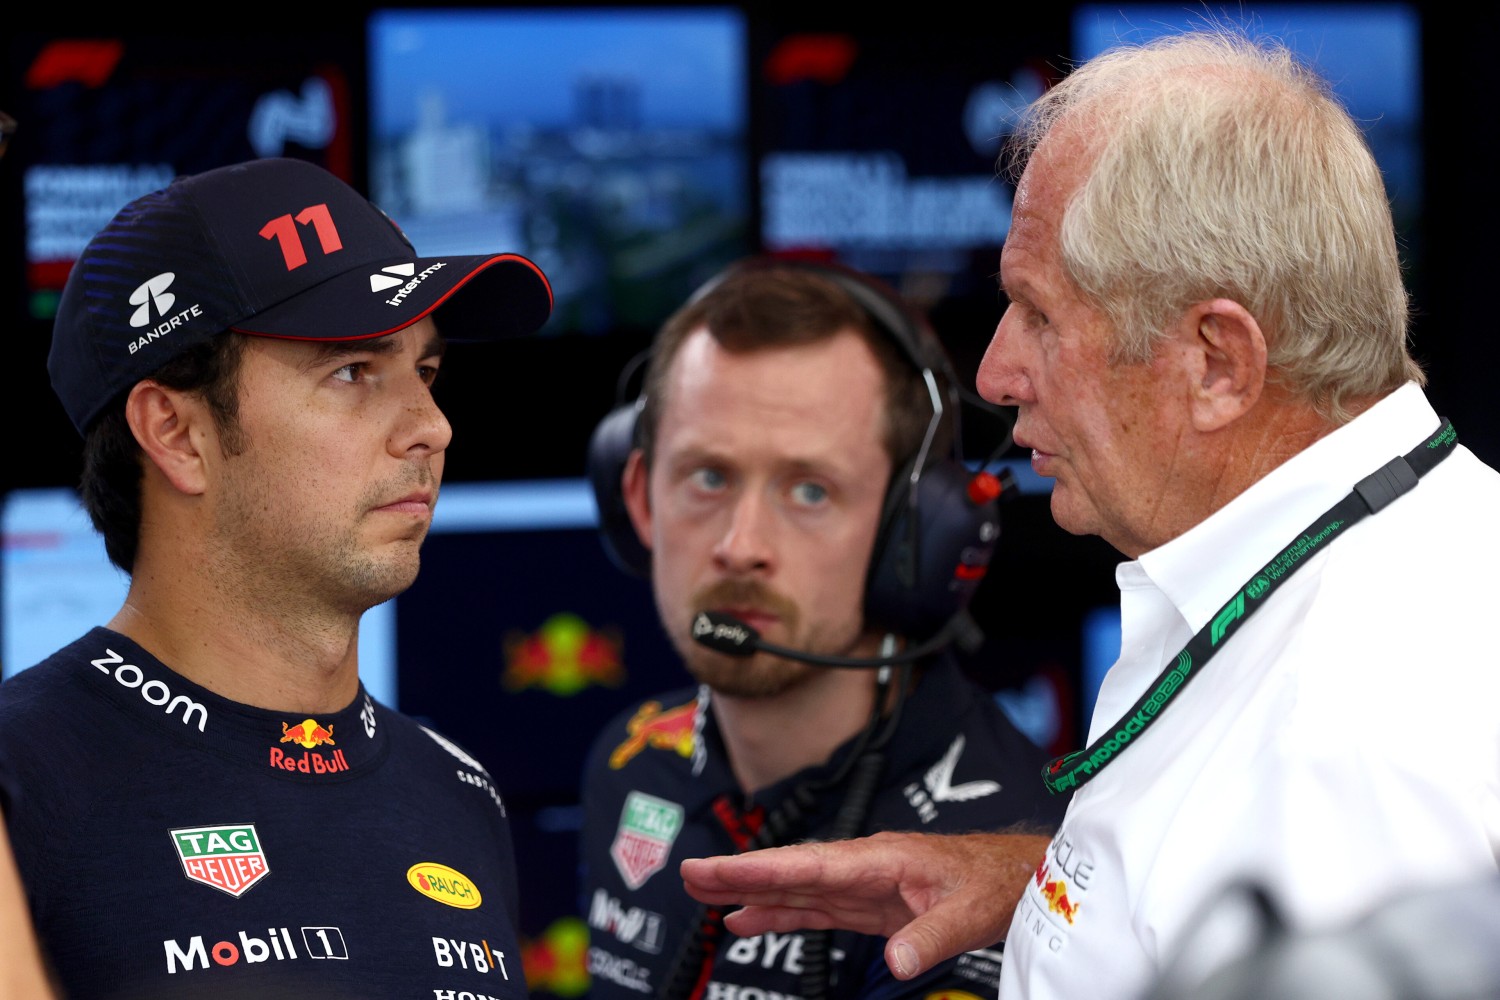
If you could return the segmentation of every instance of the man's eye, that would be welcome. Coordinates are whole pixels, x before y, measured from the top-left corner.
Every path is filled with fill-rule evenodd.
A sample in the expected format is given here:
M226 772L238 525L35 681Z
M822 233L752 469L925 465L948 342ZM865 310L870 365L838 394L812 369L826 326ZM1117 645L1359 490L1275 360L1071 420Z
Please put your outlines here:
M799 504L808 505L816 505L825 501L829 495L826 488L819 484L811 482L800 482L793 487L792 492L793 497Z
M337 380L352 383L359 381L365 366L363 363L351 363L336 370L332 373L332 377Z
M694 471L691 476L691 480L697 488L709 491L716 491L724 488L726 484L726 478L719 470L711 468L701 468Z

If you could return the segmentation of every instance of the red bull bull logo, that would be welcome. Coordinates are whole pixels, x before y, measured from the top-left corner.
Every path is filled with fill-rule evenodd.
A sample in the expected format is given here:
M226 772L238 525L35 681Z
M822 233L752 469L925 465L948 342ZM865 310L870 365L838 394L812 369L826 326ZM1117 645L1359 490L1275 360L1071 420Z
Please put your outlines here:
M609 630L594 630L579 616L569 613L559 613L547 619L533 636L513 632L505 641L506 666L501 678L504 688L513 691L536 687L566 698L592 685L619 686L625 679L619 635Z
M583 921L576 917L564 917L555 921L537 938L522 942L522 959L527 985L533 993L548 993L567 998L579 997L587 993L590 983L586 960L589 932Z
M1069 925L1073 924L1080 905L1069 900L1067 883L1061 879L1049 879L1050 866L1044 862L1038 869L1034 877L1037 885L1051 912L1063 916Z
M289 743L304 748L300 754L283 751L278 745L269 748L269 766L280 770L293 771L305 774L330 774L349 771L349 764L342 750L335 750L331 756L312 752L313 748L325 745L335 745L332 723L325 727L313 719L308 718L293 726L281 723L282 735L279 740L279 745Z
M641 706L627 724L628 737L611 752L608 765L613 769L620 769L648 746L659 749L673 750L686 759L692 755L696 736L698 703L696 699L663 712L660 702L650 700Z
M292 742L308 750L324 744L336 745L333 736L332 725L324 727L310 717L290 728L284 721L281 725L283 734L279 742Z

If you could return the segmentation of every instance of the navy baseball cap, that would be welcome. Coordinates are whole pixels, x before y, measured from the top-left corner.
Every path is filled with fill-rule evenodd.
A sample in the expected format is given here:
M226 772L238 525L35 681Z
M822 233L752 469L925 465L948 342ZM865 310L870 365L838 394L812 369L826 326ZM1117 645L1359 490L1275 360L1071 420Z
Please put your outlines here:
M338 341L382 337L432 314L444 338L454 342L529 335L544 325L552 310L551 285L536 264L517 254L419 257L400 228L372 203L330 172L308 161L267 157L187 176L128 204L92 239L72 269L60 300L48 362L52 385L80 434L120 395L188 349L228 331L273 338Z

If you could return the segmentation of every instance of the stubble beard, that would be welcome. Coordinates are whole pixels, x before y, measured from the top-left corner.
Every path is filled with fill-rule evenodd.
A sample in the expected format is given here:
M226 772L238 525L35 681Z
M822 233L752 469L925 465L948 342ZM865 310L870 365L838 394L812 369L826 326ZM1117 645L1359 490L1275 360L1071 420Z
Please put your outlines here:
M817 653L842 648L846 643L831 642L820 634L822 629L803 627L800 609L789 599L754 581L724 580L693 594L690 611L684 618L681 632L673 636L674 643L689 673L700 683L723 696L756 699L774 698L807 684L823 668L761 652L749 657L736 657L716 652L692 639L687 626L698 611L727 607L750 607L772 611L779 619L787 638L770 640L794 649Z
M736 658L717 653L688 640L694 648L679 648L689 672L699 683L705 684L717 694L738 698L761 699L776 697L807 683L816 667L759 652L749 658Z
M419 471L396 484L370 489L336 527L293 517L272 517L274 493L263 480L247 489L228 489L215 521L214 544L217 577L224 585L240 588L270 616L291 622L309 618L321 609L334 614L355 616L404 592L415 581L420 563L420 548L429 527L414 527L406 537L374 546L361 538L361 529L372 506L432 480L431 472Z

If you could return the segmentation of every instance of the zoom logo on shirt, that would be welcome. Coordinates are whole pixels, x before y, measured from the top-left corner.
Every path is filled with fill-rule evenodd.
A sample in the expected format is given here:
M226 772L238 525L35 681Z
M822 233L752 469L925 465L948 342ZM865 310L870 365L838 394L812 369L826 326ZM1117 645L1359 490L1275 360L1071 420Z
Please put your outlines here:
M170 716L181 706L183 724L190 724L196 714L199 733L205 732L208 714L204 706L180 694L174 697L166 684L158 679L146 680L141 668L133 664L125 663L123 657L113 650L105 647L105 656L90 661L93 666L105 675L110 676L123 687L136 690L147 703L160 708Z

